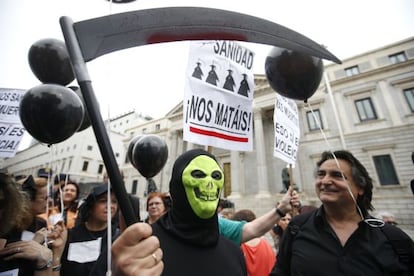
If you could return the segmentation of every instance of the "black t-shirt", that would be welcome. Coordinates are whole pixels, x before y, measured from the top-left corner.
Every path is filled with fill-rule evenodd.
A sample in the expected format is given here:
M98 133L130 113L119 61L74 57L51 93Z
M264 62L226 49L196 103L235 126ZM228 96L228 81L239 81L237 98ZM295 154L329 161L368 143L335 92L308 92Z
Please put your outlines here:
M101 231L90 231L86 228L84 222L68 231L68 239L62 257L62 262L61 275L74 276L89 275L99 256L102 252L106 251L107 241L106 229Z

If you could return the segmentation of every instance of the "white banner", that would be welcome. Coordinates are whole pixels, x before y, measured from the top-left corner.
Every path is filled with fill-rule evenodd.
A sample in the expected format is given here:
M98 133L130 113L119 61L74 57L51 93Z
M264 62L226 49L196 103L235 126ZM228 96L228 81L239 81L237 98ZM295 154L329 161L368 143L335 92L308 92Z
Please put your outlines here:
M276 96L274 112L274 124L275 134L274 153L274 157L279 158L288 163L294 165L296 161L299 144L300 135L299 120L298 111L297 106L295 101L284 97L276 93Z
M186 78L185 93L183 102L184 140L198 144L239 151L251 151L253 147L252 134L253 119L252 108L254 88L254 80L253 69L254 53L248 49L233 41L203 41L191 43Z
M19 108L20 100L23 96L26 90L16 89L12 89L0 88L0 157L13 157L17 150L20 142L24 134L25 130L21 123L19 115Z

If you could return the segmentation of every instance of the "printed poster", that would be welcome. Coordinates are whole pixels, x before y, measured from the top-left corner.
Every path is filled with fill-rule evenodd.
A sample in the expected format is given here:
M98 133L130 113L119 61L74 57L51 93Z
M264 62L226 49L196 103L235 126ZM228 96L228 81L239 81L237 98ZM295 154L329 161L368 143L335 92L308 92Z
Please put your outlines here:
M291 99L286 98L276 93L274 116L275 141L274 146L274 157L279 158L288 163L294 165L296 161L299 144L300 134L298 109L295 101Z
M0 158L11 157L15 155L21 140L26 129L22 126L19 115L19 110L20 100L23 96L26 91L27 90L15 89L0 88Z
M239 151L253 151L253 108L254 76L253 71L254 53L250 50L234 41L198 41L191 44L186 75L185 93L183 102L184 140L198 144Z

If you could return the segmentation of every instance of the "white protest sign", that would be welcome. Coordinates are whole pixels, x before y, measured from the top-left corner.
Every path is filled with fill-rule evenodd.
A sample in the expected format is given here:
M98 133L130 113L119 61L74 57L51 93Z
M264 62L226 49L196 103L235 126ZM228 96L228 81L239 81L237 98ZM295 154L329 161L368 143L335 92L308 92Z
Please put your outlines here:
M233 41L201 41L190 44L190 51L186 76L185 92L183 104L184 140L198 144L212 146L231 150L244 151L251 151L253 147L253 123L252 107L254 88L254 80L253 69L254 53L248 49Z
M290 164L295 164L299 145L300 132L298 111L297 106L294 100L288 99L276 93L275 105L274 112L274 124L275 134L274 153L274 157L277 157Z
M19 115L19 107L20 101L24 94L26 90L14 89L0 88L0 157L13 157L15 154L25 131L25 128L22 126Z

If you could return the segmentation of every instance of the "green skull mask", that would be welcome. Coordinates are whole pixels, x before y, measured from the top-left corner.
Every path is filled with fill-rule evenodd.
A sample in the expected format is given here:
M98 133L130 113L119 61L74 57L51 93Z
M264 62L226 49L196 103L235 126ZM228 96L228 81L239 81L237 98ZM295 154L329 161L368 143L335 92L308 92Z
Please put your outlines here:
M182 182L184 186L187 198L194 213L199 217L203 219L207 219L212 217L216 211L217 206L221 190L223 186L224 180L223 172L222 171L215 160L205 155L200 155L193 159L184 170L182 176Z

